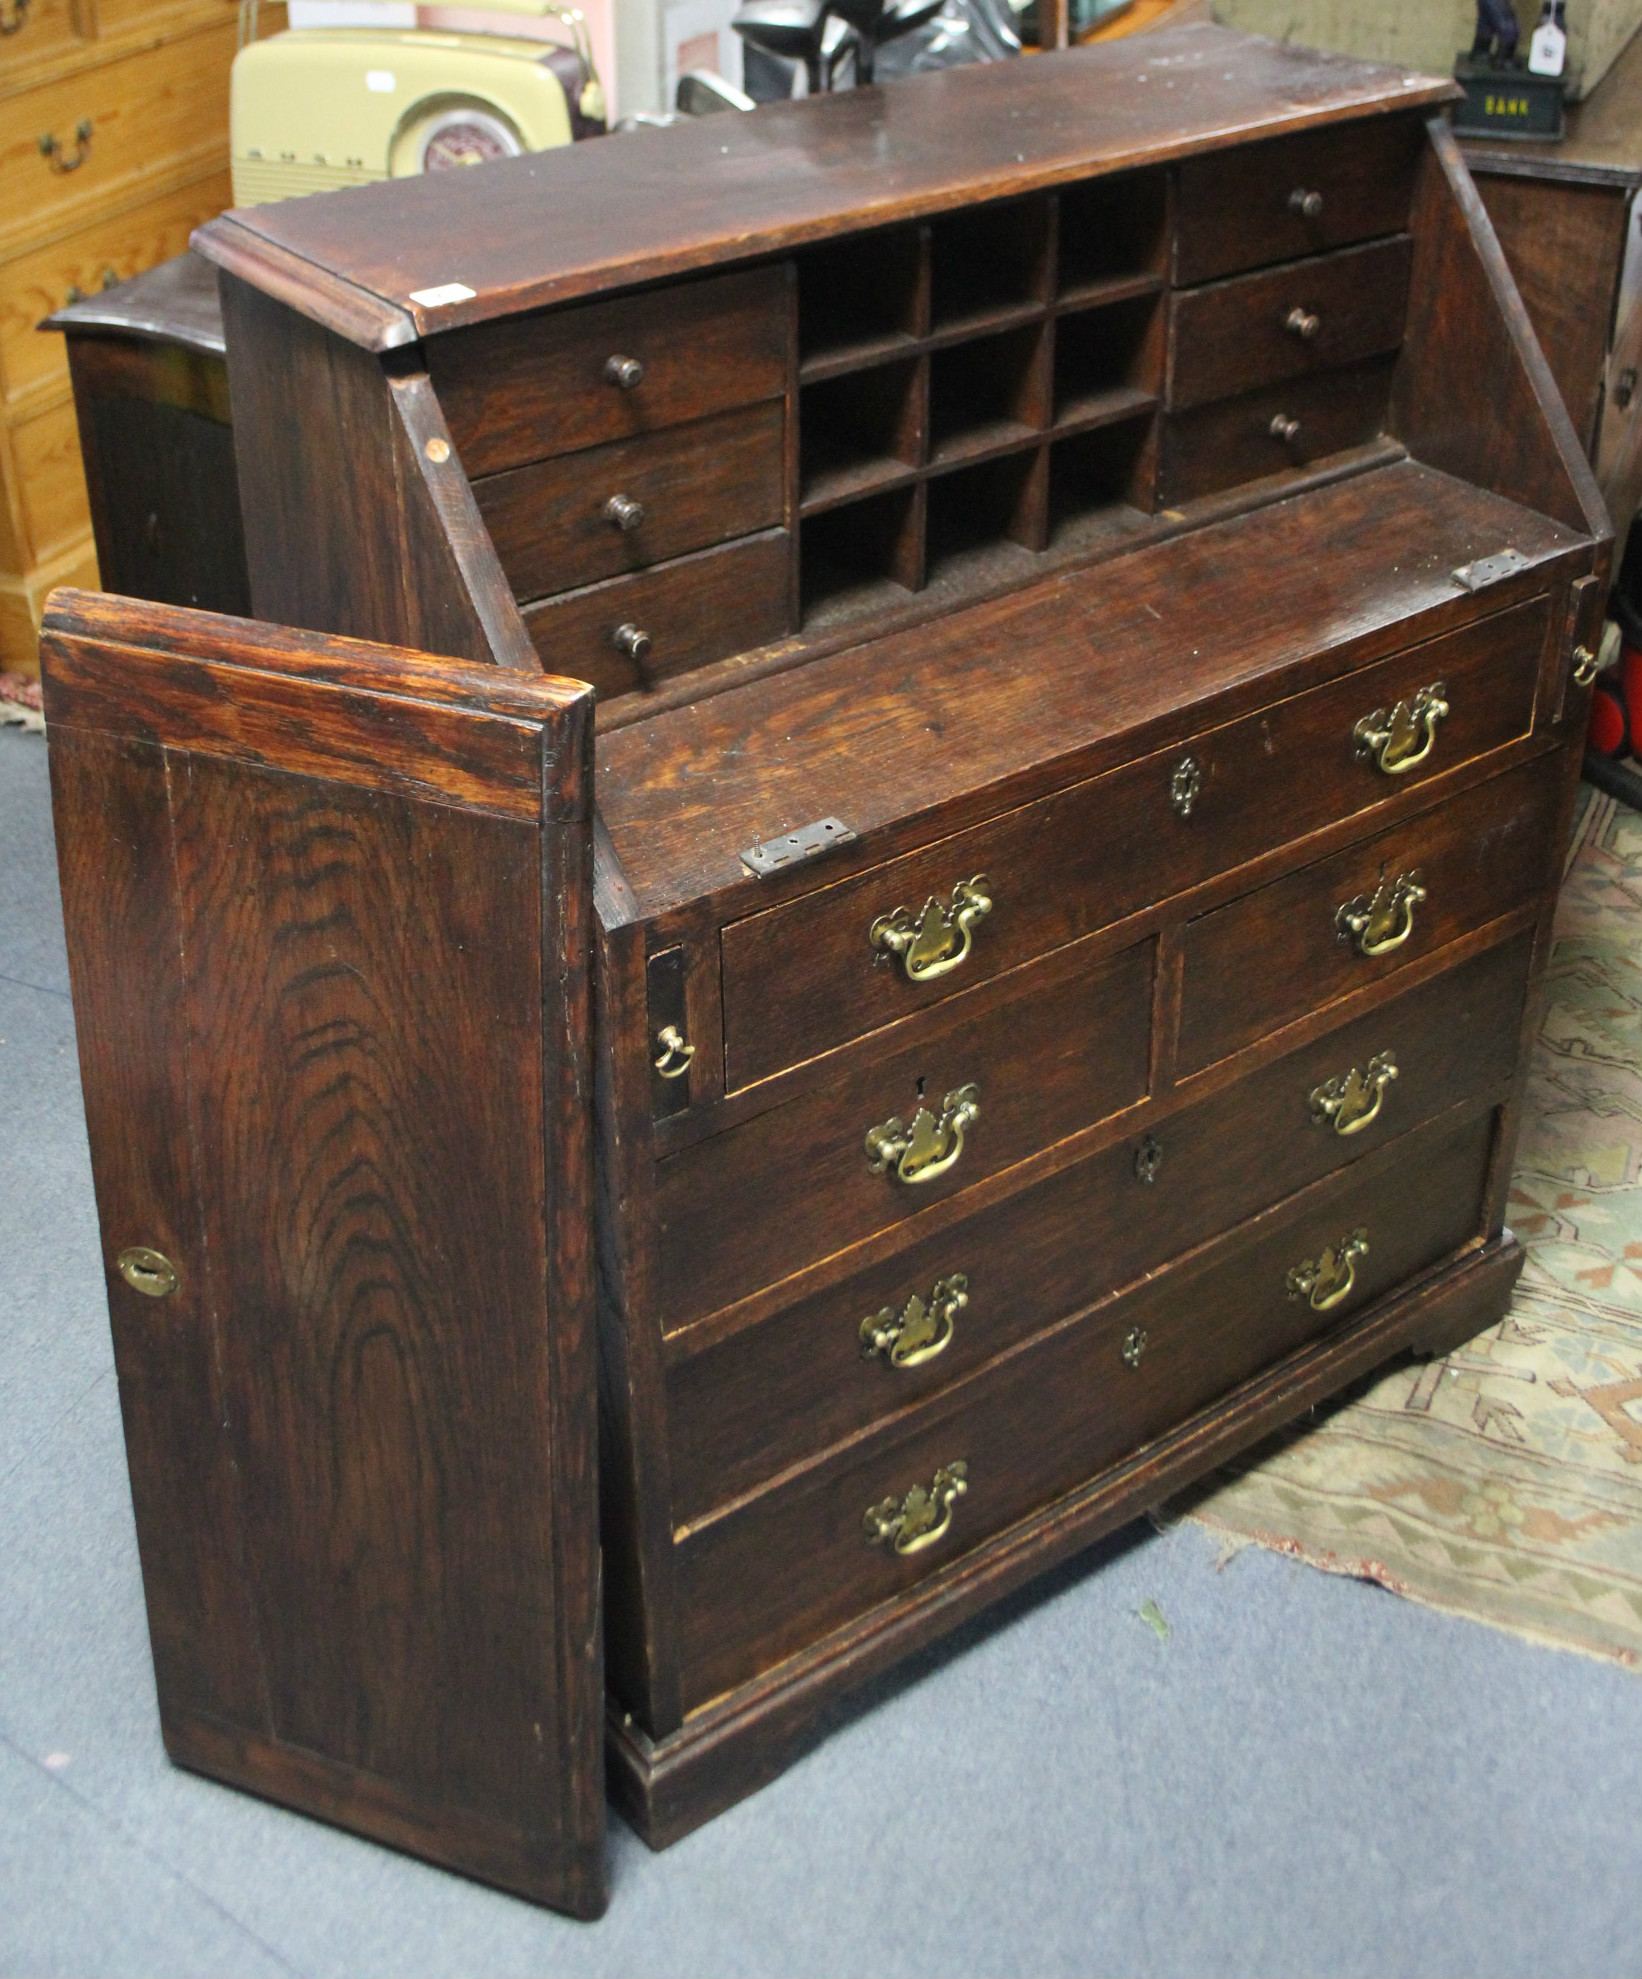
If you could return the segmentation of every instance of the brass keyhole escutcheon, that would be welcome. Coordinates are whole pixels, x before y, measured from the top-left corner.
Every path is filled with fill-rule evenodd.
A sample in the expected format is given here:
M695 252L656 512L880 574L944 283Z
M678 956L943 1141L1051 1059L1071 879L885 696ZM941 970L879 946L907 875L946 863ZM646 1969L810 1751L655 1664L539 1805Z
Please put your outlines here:
M1122 1344L1121 1356L1126 1365L1132 1369L1137 1368L1149 1343L1149 1336L1145 1327L1134 1327L1128 1332Z
M967 1463L959 1459L937 1469L929 1486L915 1485L901 1500L891 1496L866 1510L864 1528L867 1544L889 1544L898 1555L916 1554L940 1542L951 1526L953 1505L967 1490Z
M971 1082L946 1094L939 1117L920 1104L910 1125L898 1116L868 1130L864 1143L871 1173L888 1173L912 1186L931 1182L953 1169L964 1149L966 1131L979 1117L978 1087Z
M1368 1128L1378 1118L1387 1086L1399 1076L1394 1055L1388 1050L1372 1057L1364 1071L1352 1066L1348 1072L1317 1086L1308 1097L1313 1124L1332 1130L1337 1136L1348 1137Z
M1154 1183L1162 1165L1164 1152L1161 1143L1149 1132L1141 1141L1134 1157L1134 1170L1137 1180L1143 1184L1150 1185Z
M943 1353L953 1337L956 1319L968 1304L968 1279L964 1273L953 1273L936 1281L927 1299L915 1293L908 1299L898 1315L890 1305L862 1320L858 1331L863 1358L882 1358L893 1369L915 1369Z
M1402 775L1426 762L1435 747L1437 723L1450 714L1444 682L1438 681L1419 689L1409 700L1399 699L1391 710L1377 709L1355 722L1352 736L1358 760L1371 762L1386 775Z
M1360 955L1370 959L1392 952L1405 944L1413 932L1415 908L1429 897L1421 875L1417 870L1388 881L1383 873L1372 896L1360 896L1336 908L1336 927L1339 938L1350 941Z
M957 970L969 957L977 925L992 911L993 899L988 879L982 874L955 884L947 906L931 895L916 918L903 906L876 918L868 929L869 944L880 954L899 958L907 979L917 983L935 979Z
M1189 819L1202 788L1203 780L1201 769L1194 757L1188 754L1176 766L1171 777L1169 792L1170 805L1177 816L1184 820Z
M120 1276L130 1288L147 1297L157 1299L165 1297L175 1290L179 1279L176 1268L164 1254L148 1246L133 1246L122 1250L116 1261Z
M1359 1227L1327 1248L1316 1258L1303 1261L1289 1269L1284 1287L1290 1301L1304 1299L1315 1312L1326 1312L1340 1305L1355 1289L1355 1265L1369 1254L1367 1227Z
M695 1054L696 1046L686 1042L676 1025L666 1025L657 1033L656 1041L661 1051L652 1061L653 1068L663 1079L677 1079L686 1073Z

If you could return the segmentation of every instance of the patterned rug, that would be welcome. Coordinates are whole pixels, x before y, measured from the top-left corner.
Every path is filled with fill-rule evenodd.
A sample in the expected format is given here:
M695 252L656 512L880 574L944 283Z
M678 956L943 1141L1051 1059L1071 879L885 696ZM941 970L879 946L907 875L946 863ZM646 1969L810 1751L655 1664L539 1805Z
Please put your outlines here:
M1527 1264L1507 1318L1443 1361L1406 1366L1359 1390L1316 1422L1283 1434L1168 1509L1217 1531L1232 1551L1252 1540L1329 1571L1371 1579L1410 1598L1545 1642L1642 1667L1642 816L1587 790L1576 818L1508 1218L1527 1249Z

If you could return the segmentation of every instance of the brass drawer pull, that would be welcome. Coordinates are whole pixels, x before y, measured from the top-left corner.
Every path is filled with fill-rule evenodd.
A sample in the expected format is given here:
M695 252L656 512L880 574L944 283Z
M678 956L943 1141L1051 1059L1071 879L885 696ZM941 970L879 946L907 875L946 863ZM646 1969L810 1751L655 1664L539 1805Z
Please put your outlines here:
M1317 189L1295 188L1288 196L1287 204L1290 211L1307 220L1314 220L1320 217L1324 203L1322 193Z
M872 1173L890 1173L911 1186L931 1182L953 1169L964 1149L966 1130L975 1123L979 1111L978 1088L971 1082L945 1095L939 1120L926 1106L919 1105L910 1127L897 1116L867 1131L865 1147Z
M1320 329L1320 316L1297 305L1289 311L1284 319L1284 329L1306 343L1314 340Z
M1297 419L1279 413L1273 416L1268 429L1270 436L1286 445L1292 445L1298 438L1300 431L1300 423Z
M121 1251L116 1262L121 1277L130 1288L149 1298L163 1298L175 1290L178 1280L176 1268L164 1254L147 1246L133 1246Z
M634 390L644 381L645 367L640 359L615 353L607 359L604 369L604 375L607 382L624 391Z
M686 1073L695 1054L696 1046L686 1042L675 1025L667 1025L658 1032L656 1042L661 1048L660 1054L652 1061L654 1070L664 1079L677 1079Z
M1601 664L1597 653L1587 646L1577 644L1573 650L1573 661L1572 676L1575 684L1582 688L1590 686L1595 681Z
M645 510L642 503L619 491L610 497L604 505L604 516L625 535L639 529L645 519Z
M1399 699L1389 711L1380 707L1357 721L1352 732L1357 760L1371 760L1386 775L1401 775L1422 765L1430 756L1435 745L1437 723L1450 714L1444 682L1438 681L1419 689L1409 701Z
M916 919L902 906L875 919L868 930L869 944L880 953L900 958L908 981L921 982L944 976L960 967L970 954L975 926L990 912L993 904L985 874L955 884L948 907L931 896Z
M66 151L62 141L49 131L38 138L38 149L54 173L65 175L78 169L86 160L93 131L92 119L82 117L77 124L75 134L75 149L72 154Z
M951 1527L953 1503L967 1491L967 1462L958 1460L938 1468L929 1486L916 1485L899 1501L892 1495L868 1509L863 1520L867 1544L891 1544L896 1554L916 1554L938 1543Z
M1362 1073L1354 1065L1347 1073L1320 1084L1308 1095L1312 1122L1344 1138L1367 1129L1379 1116L1387 1086L1400 1075L1393 1053L1386 1051L1373 1056Z
M863 1358L879 1357L896 1369L912 1369L927 1363L943 1353L953 1336L957 1316L968 1304L968 1280L964 1273L953 1273L936 1281L927 1300L914 1292L897 1315L890 1305L862 1320L858 1331Z
M1305 1299L1313 1311L1326 1312L1340 1305L1354 1290L1356 1264L1369 1253L1367 1227L1359 1227L1324 1250L1317 1258L1303 1261L1290 1269L1285 1280L1289 1300Z
M1388 882L1383 873L1372 897L1361 895L1337 907L1336 926L1340 939L1349 939L1360 954L1371 959L1401 948L1413 931L1414 909L1429 897L1417 870Z

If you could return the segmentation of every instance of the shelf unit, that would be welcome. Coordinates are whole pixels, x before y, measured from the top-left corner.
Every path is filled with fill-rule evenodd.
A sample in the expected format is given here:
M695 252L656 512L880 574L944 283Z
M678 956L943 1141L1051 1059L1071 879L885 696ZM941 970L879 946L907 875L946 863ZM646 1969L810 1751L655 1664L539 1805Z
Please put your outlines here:
M900 596L1050 548L1070 530L1155 507L1155 428L1162 387L1170 191L1167 171L1153 168L1029 198L1002 201L808 250L799 256L799 556L804 625L864 614Z

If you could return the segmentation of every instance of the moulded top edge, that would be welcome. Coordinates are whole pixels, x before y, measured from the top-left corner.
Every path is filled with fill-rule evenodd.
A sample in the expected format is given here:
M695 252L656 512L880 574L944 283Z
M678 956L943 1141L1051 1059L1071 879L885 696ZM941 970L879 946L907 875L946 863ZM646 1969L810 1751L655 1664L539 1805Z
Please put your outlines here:
M395 180L232 212L194 235L199 251L353 342L373 350L508 314L751 258L980 200L998 198L1346 119L1439 106L1458 95L1453 81L1298 48L1202 23L1030 60L968 66L862 89L578 144L463 171Z

